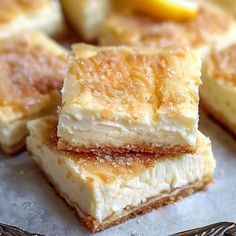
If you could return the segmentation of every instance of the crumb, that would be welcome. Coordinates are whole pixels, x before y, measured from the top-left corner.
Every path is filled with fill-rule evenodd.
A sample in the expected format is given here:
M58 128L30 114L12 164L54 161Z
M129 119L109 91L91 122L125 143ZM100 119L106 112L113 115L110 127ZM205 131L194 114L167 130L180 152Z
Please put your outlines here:
M221 170L220 173L221 176L224 176L225 173L224 170Z
M142 223L142 219L140 217L137 221L138 224L141 224Z
M24 173L24 171L22 169L20 172L20 175L23 175Z
M131 235L132 236L140 236L142 235L136 232L132 232Z

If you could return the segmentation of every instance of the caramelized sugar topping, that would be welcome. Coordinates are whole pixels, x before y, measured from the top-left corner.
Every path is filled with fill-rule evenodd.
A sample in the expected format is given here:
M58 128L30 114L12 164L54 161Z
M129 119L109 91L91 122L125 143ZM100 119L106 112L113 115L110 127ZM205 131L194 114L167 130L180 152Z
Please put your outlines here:
M179 103L184 101L184 95L178 91L167 87L171 80L176 81L182 74L178 72L179 68L173 66L173 58L180 58L186 56L186 51L181 49L173 51L169 51L165 50L161 53L154 54L148 53L143 53L129 50L129 51L117 49L107 49L105 50L100 50L93 56L85 58L74 55L74 59L70 69L70 73L76 76L80 84L80 90L75 100L83 105L84 96L88 93L92 95L95 100L105 108L103 116L108 118L111 109L123 109L127 114L131 114L131 118L135 120L138 116L138 111L143 104L155 115L157 109L162 105L169 105L174 106ZM76 49L76 44L73 51L80 50L80 48Z
M21 14L24 14L24 11L31 11L39 9L45 5L46 5L47 1L48 0L0 0L0 24L3 23L3 24L15 19L15 17L16 17Z
M185 28L187 34L189 34L189 38L192 46L196 46L202 43L207 43L210 39L211 41L212 34L221 33L226 32L229 28L230 25L233 21L233 19L224 12L221 12L220 10L212 8L210 4L204 3L204 1L200 3L198 12L197 16L194 20L184 23L183 25Z
M64 55L53 55L46 51L41 45L31 46L28 38L21 37L8 41L4 41L0 48L0 106L8 105L12 106L16 109L27 111L28 109L48 101L49 97L47 96L52 92L60 90L62 86L64 75L65 60Z
M162 46L167 46L186 45L197 46L203 43L207 43L211 40L212 34L222 33L228 30L231 23L233 21L231 17L225 14L217 9L211 8L211 4L202 1L199 6L197 17L193 20L183 22L159 21L140 15L116 15L107 20L107 27L117 35L123 44L130 45Z
M212 68L212 72L210 76L216 79L220 79L225 80L235 85L236 85L236 43L228 48L220 52L216 53L214 53L206 64L209 68Z
M171 22L157 22L150 18L144 16L138 15L116 15L110 17L107 21L107 25L119 38L123 44L128 45L136 45L153 46L151 47L160 46L187 45L187 41L185 37L182 37L185 33L184 29L180 26Z

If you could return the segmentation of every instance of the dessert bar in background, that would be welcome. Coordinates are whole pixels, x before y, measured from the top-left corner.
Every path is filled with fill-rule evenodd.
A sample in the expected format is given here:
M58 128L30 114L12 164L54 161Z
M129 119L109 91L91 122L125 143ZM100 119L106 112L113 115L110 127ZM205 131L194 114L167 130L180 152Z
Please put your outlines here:
M60 0L62 7L64 13L67 20L82 39L88 42L94 42L97 38L100 33L103 23L109 9L109 5L110 0Z
M203 66L203 84L200 90L201 102L205 111L226 127L236 135L236 44L235 44L221 51L217 51L213 53L205 62Z
M186 45L198 50L203 58L208 55L212 48L224 48L236 41L236 24L232 15L217 5L213 3L205 1L197 1L198 5L198 11L195 19L180 21L170 21L172 20L159 21L149 16L136 13L131 13L121 14L123 13L114 11L109 15L105 21L103 29L99 39L101 45L120 45L122 44L132 46L138 46L142 45L151 47L170 46L177 46Z
M65 72L64 71L66 63L67 52L63 48L43 34L34 32L22 32L19 34L14 34L12 37L0 40L0 146L2 150L12 155L22 149L25 145L25 138L28 133L26 126L26 122L31 119L56 111L57 106L60 104L60 92L63 82Z
M63 16L61 11L61 7L59 1L53 0L32 0L28 1L10 0L1 0L0 7L0 38L7 37L17 32L24 30L28 30L41 31L52 36L56 37L60 37L64 33L65 27Z

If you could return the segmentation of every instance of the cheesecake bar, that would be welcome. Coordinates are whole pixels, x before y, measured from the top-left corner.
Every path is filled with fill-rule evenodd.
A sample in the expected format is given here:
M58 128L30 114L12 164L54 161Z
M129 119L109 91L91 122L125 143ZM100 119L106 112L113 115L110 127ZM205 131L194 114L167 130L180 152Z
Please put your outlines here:
M197 15L195 19L181 22L169 21L159 21L143 15L135 14L124 14L116 13L110 14L108 18L105 20L103 29L99 39L101 45L120 45L137 46L142 45L152 47L186 45L194 48L200 51L202 58L204 58L209 52L211 48L221 48L226 47L236 41L236 26L234 18L226 11L222 8L218 7L216 4L205 1L197 1L199 5Z
M108 154L126 153L131 155L137 153L147 153L159 156L168 154L194 152L196 141L198 125L198 104L199 100L198 89L201 82L200 77L200 71L201 63L198 55L187 48L173 48L153 49L141 47L97 47L84 44L75 44L69 57L62 95L62 105L59 111L58 135L59 139L58 148L63 149L72 149L78 152L90 152Z
M212 0L212 1L217 3L218 4L223 7L236 17L236 7L235 0L223 0L225 1L219 0Z
M34 30L41 31L48 34L56 37L62 34L65 28L63 17L60 6L59 2L54 0L1 0L0 5L0 38L7 37L14 33L24 30Z
M64 15L65 13L66 18L71 25L82 39L88 42L92 42L96 40L99 34L102 27L103 22L107 14L109 7L109 1L111 0L60 0L63 9Z
M215 52L205 61L203 68L203 84L200 90L201 98L201 102L206 111L222 124L235 134L236 134L236 44L235 44L221 51Z
M55 110L61 101L60 91L62 86L65 72L66 60L67 52L56 43L47 37L40 33L32 32L23 32L20 34L15 34L9 38L1 39L0 42L0 148L7 153L12 154L20 150L25 144L25 137L28 133L26 126L26 122L30 119L41 116Z
M148 157L137 158L115 157L107 156L103 157L93 156L89 154L76 153L69 151L59 150L57 146L57 137L56 133L57 125L57 119L51 116L31 121L27 124L31 135L27 138L27 147L32 157L43 171L56 190L66 201L71 206L75 209L78 215L87 228L94 232L99 231L112 226L123 222L139 214L144 213L161 206L172 203L198 190L204 189L212 181L215 162L212 153L210 141L205 136L198 132L196 150L195 154L182 154L175 156L166 156L162 158L156 159Z

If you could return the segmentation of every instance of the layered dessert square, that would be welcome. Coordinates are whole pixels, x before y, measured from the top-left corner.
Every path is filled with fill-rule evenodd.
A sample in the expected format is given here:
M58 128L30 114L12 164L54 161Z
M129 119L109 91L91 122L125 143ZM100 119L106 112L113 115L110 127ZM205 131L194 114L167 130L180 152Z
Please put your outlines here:
M54 0L39 0L35 1L27 0L2 0L0 4L0 38L7 37L14 33L24 30L34 30L43 31L43 32L56 37L61 35L65 31L65 26L59 2Z
M121 45L138 46L142 45L152 47L184 45L189 46L200 51L202 59L203 58L208 55L212 48L224 48L236 41L235 37L236 31L236 25L233 16L229 13L215 4L207 1L196 1L198 4L198 11L196 16L194 19L182 21L173 21L169 20L163 21L159 21L148 16L135 13L120 13L115 11L109 15L104 24L103 30L99 40L101 45Z
M82 44L73 45L73 51L69 59L62 95L62 105L59 111L58 135L59 139L58 147L61 149L72 150L79 152L91 152L103 154L115 154L124 153L131 155L146 153L157 156L162 156L168 154L194 152L197 137L198 121L198 104L199 100L198 89L201 82L200 77L201 62L197 54L186 48L175 48L153 49L140 47L136 48L122 47L98 47Z
M26 126L26 122L30 119L55 111L61 100L60 92L63 82L65 71L67 52L61 47L53 41L40 33L32 32L23 32L20 34L16 34L12 37L0 40L0 147L7 153L13 154L19 151L25 144L25 137L28 133Z
M236 44L235 44L221 51L217 51L212 54L205 62L203 68L203 79L204 83L200 90L201 102L206 111L218 121L225 126L236 135Z
M209 139L199 132L197 134L196 150L194 154L181 154L173 156L169 155L156 159L148 156L136 157L112 157L108 155L104 157L83 153L77 153L72 151L60 150L57 146L58 141L57 134L57 118L51 116L35 120L28 123L28 127L30 131L30 135L27 139L27 147L33 158L45 174L57 191L66 201L71 206L75 209L78 215L87 228L94 232L99 231L122 222L139 214L144 213L158 207L172 203L198 190L203 189L212 181L215 164Z

